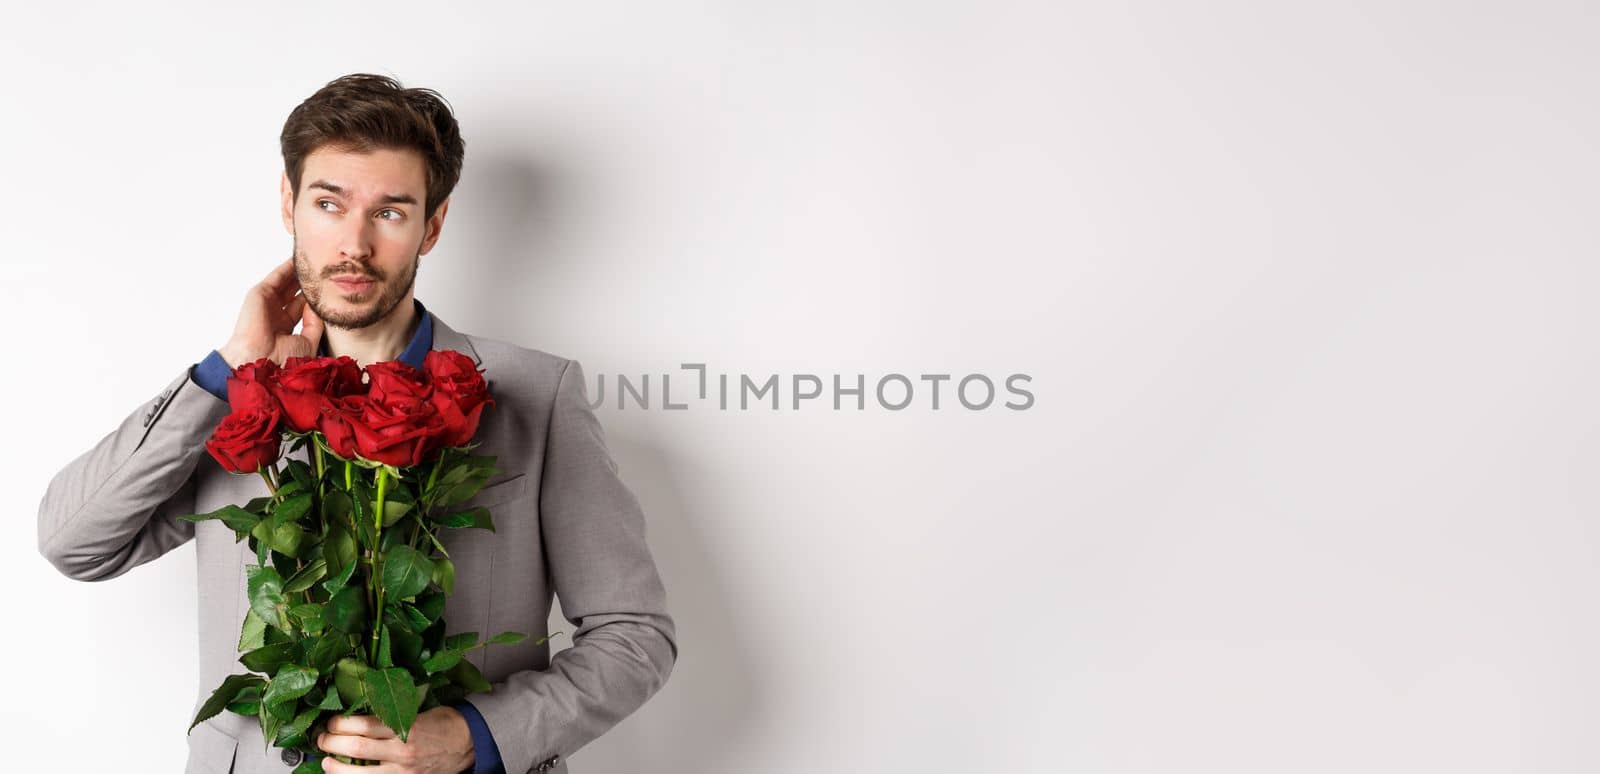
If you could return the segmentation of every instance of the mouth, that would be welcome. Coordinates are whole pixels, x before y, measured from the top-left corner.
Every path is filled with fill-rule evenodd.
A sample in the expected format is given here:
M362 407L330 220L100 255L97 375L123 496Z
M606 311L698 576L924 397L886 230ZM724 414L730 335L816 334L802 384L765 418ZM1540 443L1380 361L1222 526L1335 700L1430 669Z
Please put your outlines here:
M367 277L362 277L358 275L347 275L333 278L333 282L347 294L359 294L371 288L374 284L374 279Z

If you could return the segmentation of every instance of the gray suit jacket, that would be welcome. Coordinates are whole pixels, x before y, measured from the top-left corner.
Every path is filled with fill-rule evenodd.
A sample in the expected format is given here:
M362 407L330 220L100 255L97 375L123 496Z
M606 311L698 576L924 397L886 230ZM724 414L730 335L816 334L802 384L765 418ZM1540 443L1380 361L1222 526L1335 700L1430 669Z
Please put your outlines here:
M445 529L440 539L456 564L457 580L444 612L450 633L476 631L485 637L511 630L530 635L523 643L478 648L468 655L494 689L467 697L481 711L510 774L537 771L567 772L567 757L632 713L664 685L677 658L676 636L663 585L646 542L646 524L639 502L620 478L586 394L579 362L490 339L456 332L434 315L434 350L458 350L478 362L497 405L484 409L475 453L496 455L499 471L469 504L489 506L497 530ZM191 380L187 366L144 411L135 410L120 426L53 476L37 514L39 550L61 573L81 581L112 579L193 539L198 563L199 665L193 715L227 675L249 671L237 662L240 630L247 610L245 568L255 556L220 520L194 523L178 519L268 494L260 476L226 473L202 447L230 407ZM287 774L298 759L288 751L267 747L256 719L224 711L191 731L186 774ZM550 644L531 644L546 635L553 594L559 594L572 645L550 658Z

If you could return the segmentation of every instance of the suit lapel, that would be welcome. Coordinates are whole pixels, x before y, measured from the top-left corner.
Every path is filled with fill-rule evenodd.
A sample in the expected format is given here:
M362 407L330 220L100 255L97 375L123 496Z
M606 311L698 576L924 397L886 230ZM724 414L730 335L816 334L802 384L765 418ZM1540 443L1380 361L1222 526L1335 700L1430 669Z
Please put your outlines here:
M432 317L433 334L432 351L454 350L470 356L477 368L483 369L483 360L468 337L452 328L430 310L428 314ZM492 394L494 379L486 371L484 375L486 386Z
M473 358L475 365L482 368L482 359L468 338L448 325L430 310L428 314L432 317L433 331L433 340L431 348L434 351L453 350L461 352Z

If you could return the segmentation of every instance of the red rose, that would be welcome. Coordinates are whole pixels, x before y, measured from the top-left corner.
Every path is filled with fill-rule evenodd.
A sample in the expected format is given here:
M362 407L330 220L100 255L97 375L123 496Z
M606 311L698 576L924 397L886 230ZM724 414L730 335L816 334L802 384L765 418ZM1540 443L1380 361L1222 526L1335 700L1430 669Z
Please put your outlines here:
M281 437L279 427L282 412L278 403L261 383L229 377L229 398L234 411L224 418L204 447L224 469L236 473L255 473L262 467L274 463L278 457Z
M324 404L333 398L362 390L359 365L347 356L334 357L289 357L269 387L282 405L288 426L296 432L308 432L317 428Z
M229 404L234 413L249 412L272 413L281 419L281 405L271 393L272 376L262 379L262 370L252 368L253 364L243 366L227 379Z
M433 390L425 373L402 361L395 360L372 363L365 368L368 377L367 396L371 401L385 405L414 405L426 401Z
M325 438L329 446L337 456L345 459L352 460L358 457L351 419L360 415L367 398L361 395L349 395L331 398L320 405L316 428Z
M437 451L444 428L443 419L431 403L425 400L381 403L369 397L361 403L359 413L344 415L354 435L356 450L362 458L401 467L416 466L428 459Z
M483 407L495 405L487 390L487 385L471 358L455 350L437 350L426 353L423 370L433 388L431 401L444 420L445 430L441 445L454 447L468 445L476 433Z
M279 364L266 357L242 364L233 370L232 376L243 381L258 382L264 384L269 384L280 370Z

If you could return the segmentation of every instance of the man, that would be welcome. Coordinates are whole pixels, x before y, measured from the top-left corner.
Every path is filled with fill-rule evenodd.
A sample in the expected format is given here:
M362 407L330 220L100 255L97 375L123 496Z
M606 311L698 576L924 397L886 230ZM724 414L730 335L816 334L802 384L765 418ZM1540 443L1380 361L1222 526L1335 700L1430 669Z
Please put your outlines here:
M338 761L333 755L384 761L383 772L567 772L567 757L633 712L665 684L677 657L675 624L665 608L665 592L647 545L640 503L621 480L585 391L578 361L454 330L412 295L416 271L440 234L465 153L450 108L430 89L405 89L387 77L355 73L332 81L293 110L283 130L282 219L294 242L293 255L247 293L235 329L226 344L174 379L147 410L133 415L53 477L39 507L39 550L62 573L77 580L106 581L195 538L199 586L199 684L194 713L228 674L244 673L236 646L246 611L245 567L255 556L222 522L178 519L267 494L261 477L226 473L205 451L204 442L229 411L226 380L233 367L267 356L280 364L292 356L348 355L362 366L396 358L418 366L428 350L457 350L477 361L496 403L483 413L475 453L496 455L499 471L468 504L490 506L497 530L446 530L442 539L458 571L444 614L450 631L526 632L524 642L476 649L469 656L494 689L420 714L405 743L372 715L333 718L316 743L328 772L372 771ZM224 711L190 732L187 773L283 774L303 765L298 751L269 747L255 718ZM574 629L572 646L549 657L546 622L555 593Z

